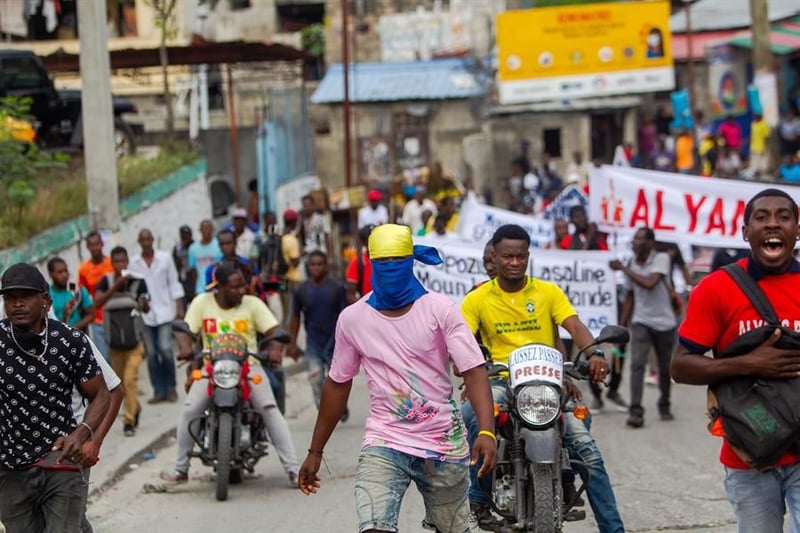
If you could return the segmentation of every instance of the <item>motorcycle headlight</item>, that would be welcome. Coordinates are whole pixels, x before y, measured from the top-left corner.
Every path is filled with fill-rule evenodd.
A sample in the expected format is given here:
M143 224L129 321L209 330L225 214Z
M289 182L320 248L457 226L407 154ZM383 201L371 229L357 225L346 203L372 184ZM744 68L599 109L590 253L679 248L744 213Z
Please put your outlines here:
M557 389L551 385L539 384L525 385L516 393L516 405L517 411L523 421L529 424L538 426L550 424L558 415L560 411L560 395Z
M235 361L229 360L221 360L223 361L218 361L213 364L213 373L212 378L215 385L224 389L234 388L239 382L241 370L240 364Z

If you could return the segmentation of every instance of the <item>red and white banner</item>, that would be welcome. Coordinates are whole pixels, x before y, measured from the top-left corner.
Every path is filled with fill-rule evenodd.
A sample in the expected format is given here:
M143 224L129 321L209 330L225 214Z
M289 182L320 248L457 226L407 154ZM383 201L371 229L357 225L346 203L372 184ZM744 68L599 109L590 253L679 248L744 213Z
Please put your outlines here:
M616 238L625 238L641 227L651 227L659 241L684 242L701 246L722 247L745 247L741 232L745 207L748 200L763 189L772 187L787 191L796 201L800 200L800 187L694 176L614 166L592 168L590 175L590 220L597 223L600 230L607 232Z

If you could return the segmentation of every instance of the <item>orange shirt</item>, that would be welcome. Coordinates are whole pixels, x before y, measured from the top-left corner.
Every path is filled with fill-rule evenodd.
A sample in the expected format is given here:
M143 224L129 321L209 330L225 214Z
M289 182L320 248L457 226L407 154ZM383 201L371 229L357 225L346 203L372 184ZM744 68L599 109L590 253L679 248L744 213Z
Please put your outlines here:
M691 135L680 135L676 140L675 144L676 162L676 168L679 170L691 170L694 166L694 141Z
M93 298L95 298L95 291L98 283L106 274L114 272L110 257L106 256L101 263L95 263L90 259L83 262L80 266L78 271L79 279L79 284L87 289ZM103 311L103 307L96 307L95 323L102 323Z

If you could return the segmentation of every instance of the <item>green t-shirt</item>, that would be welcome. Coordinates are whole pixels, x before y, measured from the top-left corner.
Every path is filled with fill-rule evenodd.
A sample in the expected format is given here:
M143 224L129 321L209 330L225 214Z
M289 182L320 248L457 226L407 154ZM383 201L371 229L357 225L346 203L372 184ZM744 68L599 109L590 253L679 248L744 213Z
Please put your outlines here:
M55 315L58 319L67 324L72 326L81 320L81 311L86 309L93 305L93 301L91 296L87 289L81 286L79 294L80 294L78 303L73 309L69 317L64 317L64 313L66 306L71 299L75 296L73 292L67 289L57 289L50 285L50 294L52 302L52 308Z

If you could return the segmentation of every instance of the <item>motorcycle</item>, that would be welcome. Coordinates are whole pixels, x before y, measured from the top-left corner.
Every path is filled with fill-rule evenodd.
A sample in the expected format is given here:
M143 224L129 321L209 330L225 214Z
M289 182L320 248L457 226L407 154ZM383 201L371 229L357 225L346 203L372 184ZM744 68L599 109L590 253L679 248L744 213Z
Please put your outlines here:
M558 350L541 344L528 344L510 352L508 365L489 362L489 376L499 376L508 373L509 399L508 405L495 406L496 433L498 441L497 463L492 478L492 508L504 521L504 530L543 533L557 533L562 531L562 524L583 493L589 481L589 470L583 462L570 459L563 442L565 412L571 412L581 421L589 415L587 406L572 404L563 384L564 373L576 379L587 379L589 372L589 362L581 357L588 349L603 343L625 343L630 337L626 328L618 326L606 326L590 344L580 349L572 361L563 361L563 356ZM566 503L561 480L566 473L581 473L582 483ZM586 513L581 511L577 517L574 510L569 517L573 519L583 519Z
M260 385L261 375L250 375L250 356L256 357L265 369L270 364L267 349L274 349L275 343L286 344L292 339L287 332L279 329L268 336L264 336L259 343L259 354L248 353L246 340L237 334L226 334L225 343L214 343L211 351L197 352L193 355L194 361L204 361L203 366L190 372L194 382L208 377L207 393L211 401L201 417L189 421L189 433L198 447L192 450L191 457L198 457L204 465L213 467L216 473L216 500L223 501L227 499L229 484L242 483L245 471L252 474L257 461L269 454L266 439L258 438L266 433L262 417L253 408L249 400L252 385ZM173 331L184 333L196 340L196 336L189 329L185 322L177 321L172 324Z

